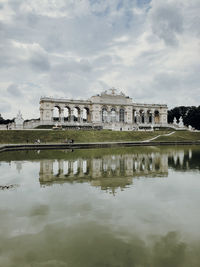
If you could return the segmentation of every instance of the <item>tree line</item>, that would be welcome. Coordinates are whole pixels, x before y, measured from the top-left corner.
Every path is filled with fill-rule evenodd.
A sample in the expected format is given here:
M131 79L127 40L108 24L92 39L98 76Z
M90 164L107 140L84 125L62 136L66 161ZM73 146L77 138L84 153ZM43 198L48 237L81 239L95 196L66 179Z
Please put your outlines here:
M5 124L6 125L10 123L14 122L14 119L10 120L11 119L4 119L1 115L0 113L0 124Z
M188 126L190 125L194 128L200 130L200 106L197 107L193 106L178 106L180 107L176 107L168 111L168 123L173 123L174 116L177 120L177 122L182 115L184 125Z

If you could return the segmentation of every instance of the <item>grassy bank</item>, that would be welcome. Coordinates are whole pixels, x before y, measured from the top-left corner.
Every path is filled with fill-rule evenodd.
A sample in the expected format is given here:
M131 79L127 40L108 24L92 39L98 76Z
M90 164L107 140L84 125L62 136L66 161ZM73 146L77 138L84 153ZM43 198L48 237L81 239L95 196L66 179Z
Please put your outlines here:
M34 143L35 139L40 139L44 143L63 143L67 139L73 139L77 142L81 142L85 143L88 142L125 141L142 141L150 139L159 135L165 134L170 132L168 131L142 132L120 132L104 130L100 131L90 131L78 130L80 131L72 130L63 131L41 130L18 130L4 131L0 130L0 144L9 144L28 143ZM154 141L177 141L200 140L200 132L196 132L177 131L173 135L160 137Z
M182 131L175 131L175 133L171 135L167 136L161 136L155 139L155 142L164 141L200 141L200 132L196 132Z
M58 143L63 142L67 139L73 139L77 142L90 142L123 141L140 141L149 139L154 137L160 134L168 133L168 131L144 132L120 132L104 130L100 131L90 131L78 130L80 131L72 130L63 131L41 130L12 130L10 131L0 131L0 143L8 144L27 143L25 142L33 143L36 139L40 139L41 142Z

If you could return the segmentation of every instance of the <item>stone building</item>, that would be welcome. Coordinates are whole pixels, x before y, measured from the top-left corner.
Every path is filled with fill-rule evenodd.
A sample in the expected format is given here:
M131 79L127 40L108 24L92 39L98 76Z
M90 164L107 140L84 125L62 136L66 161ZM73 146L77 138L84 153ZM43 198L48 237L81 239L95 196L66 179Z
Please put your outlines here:
M45 125L54 125L56 122L64 126L73 126L84 127L82 126L101 127L104 129L121 130L133 130L141 128L163 127L167 126L167 105L159 104L141 104L133 102L132 98L121 93L117 93L115 89L110 89L98 95L93 96L87 100L59 99L47 97L41 97L40 102L40 124Z

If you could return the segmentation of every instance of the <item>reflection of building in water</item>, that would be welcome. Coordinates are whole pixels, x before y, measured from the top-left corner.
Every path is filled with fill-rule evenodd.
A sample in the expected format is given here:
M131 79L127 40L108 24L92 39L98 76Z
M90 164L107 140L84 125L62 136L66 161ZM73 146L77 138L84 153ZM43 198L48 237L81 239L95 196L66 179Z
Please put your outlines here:
M20 173L22 169L22 162L15 162L16 166L16 171L17 169L18 173Z
M75 160L42 160L40 163L40 175L39 179L41 184L61 183L67 181L71 182L75 181L80 182L86 181L90 182L94 186L99 186L103 189L111 189L113 192L115 188L123 188L128 185L132 184L132 178L135 177L145 176L156 177L162 177L167 176L168 172L168 159L167 154L153 153L149 154L135 154L115 155L109 156L111 155L103 156L102 158L84 159L79 158Z

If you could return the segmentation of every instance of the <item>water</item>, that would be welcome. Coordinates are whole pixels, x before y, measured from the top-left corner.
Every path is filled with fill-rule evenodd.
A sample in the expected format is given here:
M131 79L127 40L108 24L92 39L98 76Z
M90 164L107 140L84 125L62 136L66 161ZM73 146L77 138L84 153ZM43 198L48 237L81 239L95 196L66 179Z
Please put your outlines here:
M200 147L184 146L182 147L156 147L90 150L78 150L74 151L66 150L9 152L0 153L0 266L4 267L11 266L45 267L49 266L86 267L104 266L171 267L175 266L186 267L200 266L200 214L199 210L200 200Z

